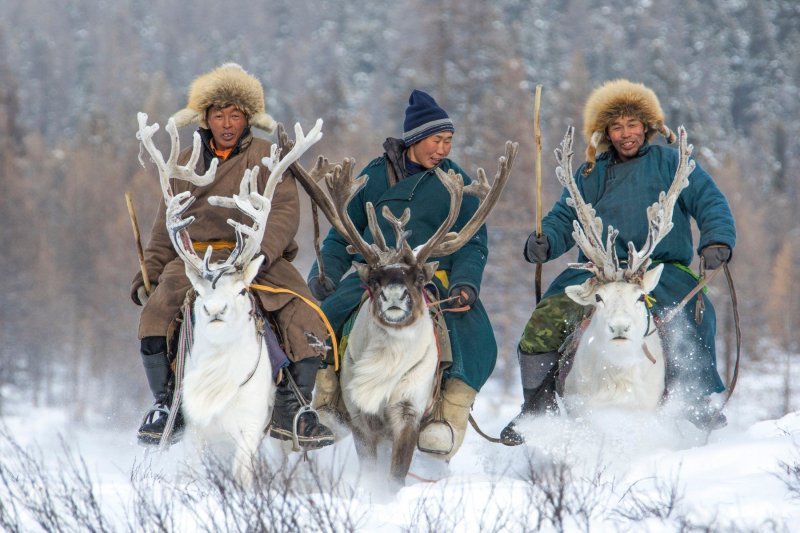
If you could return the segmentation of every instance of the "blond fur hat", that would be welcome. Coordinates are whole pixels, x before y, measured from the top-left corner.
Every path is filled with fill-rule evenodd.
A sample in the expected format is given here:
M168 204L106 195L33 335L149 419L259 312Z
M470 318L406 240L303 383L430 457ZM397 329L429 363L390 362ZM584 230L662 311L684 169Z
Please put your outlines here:
M207 128L206 117L206 110L213 105L223 108L233 105L247 115L250 126L262 129L270 133L276 128L276 122L265 110L264 90L261 83L236 63L226 63L217 68L196 78L192 83L189 90L187 106L173 115L177 126L181 127L193 123L199 123L201 127Z
M622 116L632 116L641 120L646 126L646 138L648 142L658 133L662 133L669 143L673 143L677 137L664 123L664 114L656 94L642 83L634 83L624 78L605 82L605 83L592 91L585 105L583 115L584 128L583 133L587 143L586 154L586 167L583 174L588 175L594 167L597 153L606 151L611 144L606 129L610 122Z

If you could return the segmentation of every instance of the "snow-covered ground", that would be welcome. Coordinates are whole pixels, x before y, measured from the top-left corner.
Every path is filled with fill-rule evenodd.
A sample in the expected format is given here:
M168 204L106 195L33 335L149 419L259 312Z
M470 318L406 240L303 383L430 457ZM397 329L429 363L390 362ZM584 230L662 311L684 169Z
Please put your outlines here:
M661 421L604 413L591 420L534 419L523 425L529 444L513 448L487 442L470 428L463 447L446 469L438 462L415 457L411 472L436 483L408 477L407 486L395 494L388 494L383 471L359 473L351 436L345 436L335 446L310 454L310 462L298 462L295 453L287 461L298 477L315 475L339 479L332 497L324 488L335 486L330 480L305 489L305 504L337 509L348 517L317 524L318 530L397 531L480 531L581 530L604 531L671 531L697 528L713 530L798 530L800 522L800 413L758 421L766 404L739 390L726 409L730 425L712 434L707 442L692 429ZM128 530L137 492L130 479L147 477L151 493L163 485L165 494L193 494L191 503L174 504L172 522L165 530L212 530L191 506L201 501L207 510L217 505L210 491L200 491L176 465L181 465L188 448L178 444L165 454L146 454L135 442L133 425L88 428L68 426L60 410L34 410L4 419L9 434L28 452L39 453L54 476L64 472L63 445L82 456L110 530ZM491 381L478 397L473 414L485 432L496 435L518 409L513 392L502 391ZM264 443L261 451L275 465L285 456L273 442ZM9 468L10 455L3 449L3 462ZM758 389L757 379L741 389ZM316 530L307 523L303 530ZM29 530L39 530L32 521ZM292 530L285 525L275 530Z

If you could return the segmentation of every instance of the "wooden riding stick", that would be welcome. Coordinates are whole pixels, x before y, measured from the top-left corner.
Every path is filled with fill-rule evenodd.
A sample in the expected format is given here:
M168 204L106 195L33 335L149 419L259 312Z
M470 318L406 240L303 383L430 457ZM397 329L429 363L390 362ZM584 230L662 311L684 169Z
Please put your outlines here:
M150 281L147 273L141 241L137 218L135 212L130 192L125 192L125 196L127 207L131 221L141 270L143 277L144 286L147 294L150 295L152 291Z
M536 150L535 167L536 191L536 232L537 236L542 236L542 176L541 161L542 147L540 123L540 111L542 84L537 84L535 90L534 115L534 137ZM537 305L540 301L542 296L542 284L541 280L542 272L542 263L536 263L535 274L535 295Z
M322 283L325 279L325 272L324 265L321 254L320 243L320 232L317 205L312 200L311 204L313 219L313 226L314 234L313 243L318 267L319 281Z

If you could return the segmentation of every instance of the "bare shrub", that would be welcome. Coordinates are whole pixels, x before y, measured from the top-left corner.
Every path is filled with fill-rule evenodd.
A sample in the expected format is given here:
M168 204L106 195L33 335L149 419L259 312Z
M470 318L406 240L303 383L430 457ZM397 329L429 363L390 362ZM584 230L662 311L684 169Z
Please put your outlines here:
M568 530L590 531L593 519L599 517L601 505L607 498L612 488L611 484L605 480L603 466L599 464L592 470L587 473L580 473L566 462L557 460L542 464L529 455L526 476L528 498L531 503L528 508L537 511L527 519L535 522L526 524L527 528L532 528L537 531L542 530L548 524L557 531L562 532Z
M345 483L341 471L331 470L312 461L288 460L276 466L261 458L254 463L252 483L245 487L232 473L228 465L210 456L203 457L197 470L174 481L143 463L135 464L129 478L132 496L129 501L102 502L96 493L97 485L81 456L71 451L62 440L60 454L45 461L41 451L29 451L15 440L4 427L0 432L0 448L4 457L0 467L0 526L4 532L31 531L33 526L42 531L89 531L101 533L119 530L169 532L189 529L197 531L267 531L276 532L317 531L356 531L363 518L355 508L354 489Z
M780 470L777 474L778 478L783 482L792 497L796 499L800 499L800 460L796 459L791 462L780 461L778 465Z
M31 524L36 524L44 531L83 531L104 532L113 530L100 502L83 458L72 453L61 438L61 452L52 471L47 469L40 449L34 447L28 450L15 440L8 428L4 426L0 429L0 447L4 458L0 465L0 488L3 504L0 508L4 527L12 531L29 530Z

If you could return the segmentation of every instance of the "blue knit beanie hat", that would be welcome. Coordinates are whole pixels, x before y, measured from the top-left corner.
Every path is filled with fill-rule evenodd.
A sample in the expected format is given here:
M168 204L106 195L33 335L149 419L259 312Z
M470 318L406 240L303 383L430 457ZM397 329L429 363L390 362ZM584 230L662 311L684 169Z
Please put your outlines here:
M428 93L414 89L409 98L409 104L405 112L403 140L406 146L410 146L433 134L444 131L454 132L454 126L448 115Z

